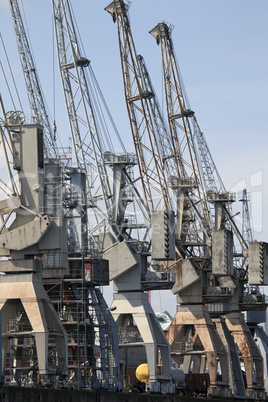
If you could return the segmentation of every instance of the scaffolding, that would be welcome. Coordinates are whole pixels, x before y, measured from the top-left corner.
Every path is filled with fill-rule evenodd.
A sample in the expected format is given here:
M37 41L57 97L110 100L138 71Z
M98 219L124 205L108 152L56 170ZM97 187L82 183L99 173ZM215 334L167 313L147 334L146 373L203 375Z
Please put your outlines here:
M69 266L68 272L61 278L56 278L44 279L44 286L51 301L60 318L68 336L68 363L69 381L73 387L79 389L83 388L98 389L117 389L117 384L118 369L114 357L113 345L110 341L109 331L112 331L113 327L111 324L110 312L104 300L99 286L104 285L108 283L108 264L95 252L83 254L69 254L68 258Z
M108 307L102 295L101 287L109 284L109 272L108 261L103 259L101 254L95 247L95 243L89 240L87 234L87 225L85 201L85 191L82 172L78 169L67 166L61 158L57 162L48 161L45 174L46 208L46 213L58 218L63 226L67 224L68 242L67 265L63 268L65 260L64 250L61 250L61 255L50 253L44 256L44 263L43 284L68 336L68 375L70 384L77 389L118 389L119 367L119 356L116 357L115 345L111 339L117 335L117 330Z

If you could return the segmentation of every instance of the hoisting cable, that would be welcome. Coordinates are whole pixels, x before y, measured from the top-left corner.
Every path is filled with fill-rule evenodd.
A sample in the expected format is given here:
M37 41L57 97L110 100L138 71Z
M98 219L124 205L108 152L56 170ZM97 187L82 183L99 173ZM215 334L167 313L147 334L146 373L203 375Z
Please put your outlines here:
M53 52L52 56L52 60L53 66L52 65L53 77L53 126L54 140L55 142L57 138L56 137L57 128L55 119L56 111L56 103L55 98L56 100L55 83L55 45L54 30L53 17L52 20L52 48L53 48L52 52Z
M98 123L98 125L100 129L98 133L101 137L102 143L102 152L105 152L107 149L113 152L114 152L114 148L113 145L106 123L100 103L100 96L99 98L100 91L91 66L87 67L91 75L92 79L90 81L88 76L88 84L91 85L92 83L91 90L91 94L90 94L93 99L92 103L91 101L92 108L94 108ZM105 145L106 142L106 147Z
M95 78L92 69L91 65L89 63L88 69L84 69L84 72L87 78L87 84L90 86L89 91L89 95L91 99L88 100L92 109L94 110L95 123L97 127L95 128L97 129L102 153L106 151L105 147L114 152L113 146L111 140L107 134L105 135L105 131L104 124L105 119L104 119L100 105L98 94L96 90L96 84L93 79L89 79L88 70L90 73L90 77ZM70 3L70 7L74 22L74 24L79 42L78 45L81 49L84 55L86 54L83 44L78 26L73 9L72 5ZM108 146L105 146L104 137L106 137L106 139Z
M3 39L2 35L0 32L0 36L2 44L5 54L9 68L12 79L16 92L20 106L21 111L23 112L23 109L21 101L16 84L9 60L8 56ZM1 62L1 66L5 79L11 98L14 108L15 111L16 109L15 104L13 98L11 94L10 88L8 83L3 67Z
M102 93L92 68L90 64L86 72L87 74L88 70L92 79L90 81L88 78L88 83L92 82L95 90L91 93L98 97L94 99L98 102L93 102L94 105L99 104L100 106L100 101L104 107L105 111L114 131L122 149L122 152L126 152L124 145L114 122L109 110ZM113 142L109 133L105 119L103 115L102 109L99 105L99 112L95 109L96 113L103 117L99 121L103 127L104 132L106 133L105 135L109 150L113 150L114 151ZM86 54L78 27L72 5L70 3L70 8L73 16L74 22L78 36L82 51L84 55ZM102 140L102 147L104 146L103 139ZM102 151L105 151L104 147Z
M3 75L8 89L9 93L13 106L14 110L16 110L16 108L13 97L12 96L12 95L8 82L3 66L1 60L0 63Z
M126 152L126 150L123 142L115 124L105 100L95 76L93 71L92 69L92 74L94 82L98 90L99 95L100 93L101 100L106 111L108 117L111 123L117 138L122 148L122 152Z
M37 79L38 82L40 83L40 81L36 67L37 65L35 60L34 55L33 49L30 37L29 28L27 22L25 11L23 3L23 0L21 0L21 7L23 15L24 25L26 29L27 37L28 42L30 50L33 63L33 64L35 67L35 72ZM40 97L41 95L42 99L46 112L46 114L50 117L50 121L48 122L50 131L51 129L51 122L53 121L52 118L51 113L46 100L45 97L41 84L39 87L40 93ZM53 133L54 131L54 127L52 127ZM51 136L51 133L48 134ZM40 109L39 107L38 105L38 109Z
M56 81L55 62L56 64L55 55L55 39L54 28L53 15L52 17L52 60L53 66L52 66L53 94L53 118L50 116L52 118L53 124L52 128L54 135L54 141L57 141L61 148L63 148L63 144L62 144L60 136L56 135L57 131L56 118Z

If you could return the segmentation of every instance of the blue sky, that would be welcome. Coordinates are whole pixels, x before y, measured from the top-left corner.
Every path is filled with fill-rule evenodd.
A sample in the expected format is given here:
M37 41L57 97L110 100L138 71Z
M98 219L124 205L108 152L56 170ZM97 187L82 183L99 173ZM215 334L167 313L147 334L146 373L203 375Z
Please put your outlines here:
M174 25L173 38L177 57L190 103L206 136L216 163L227 189L231 190L242 189L246 183L252 197L257 239L268 241L268 129L267 121L268 101L268 26L267 22L268 8L268 0L133 0L130 9L130 19L137 52L144 57L160 102L162 104L163 94L160 49L156 44L155 40L148 32L159 22L164 20ZM77 0L72 2L87 58L91 59L91 64L120 133L128 147L129 152L133 150L131 142L130 130L124 98L116 26L104 8L109 4L109 0ZM23 4L35 59L40 79L49 108L53 112L53 47L51 2L42 0L23 0ZM9 56L15 78L27 113L29 111L11 17L7 0L0 0L0 28ZM69 133L59 77L56 64L56 121L62 142L67 144ZM0 70L0 90L7 110L13 109L2 75ZM175 313L175 301L172 297L170 301L164 292L162 298L162 309L166 307L171 313ZM153 300L155 309L160 311L159 296L156 291ZM3 50L0 43L0 61L6 66Z

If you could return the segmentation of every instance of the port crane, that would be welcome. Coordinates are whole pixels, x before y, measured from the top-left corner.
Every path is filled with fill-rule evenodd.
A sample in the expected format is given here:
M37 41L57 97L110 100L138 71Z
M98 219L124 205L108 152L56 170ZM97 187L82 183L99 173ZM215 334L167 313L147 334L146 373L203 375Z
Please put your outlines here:
M172 251L169 236L174 239L173 224L172 220L174 216L173 209L174 200L172 192L168 184L168 175L174 173L176 167L171 156L166 157L167 152L174 156L173 146L165 132L166 128L153 92L149 78L146 74L146 67L142 56L137 55L127 13L129 4L122 1L112 1L105 9L113 18L117 25L120 56L122 68L125 97L135 151L137 156L139 172L141 179L144 198L149 210L149 217L151 224L151 264L155 271L146 273L147 277L151 276L153 278L162 275L167 275L166 264L175 257L174 250L174 243ZM140 290L145 289L150 290L171 287L174 282L170 281L165 285L163 281L158 283L141 281L136 273L135 288L132 282L130 290L137 289L137 301L141 294ZM167 239L163 252L159 251L159 238L154 227L166 227L162 234ZM155 377L155 365L151 365L151 358L149 348L147 354L150 379ZM169 349L166 347L165 362L170 364ZM120 329L120 317L115 311L114 315ZM138 304L146 306L147 301L140 300ZM138 323L134 314L133 316L140 330L142 322ZM157 391L157 384L150 389ZM124 287L118 288L122 293ZM165 220L160 223L161 217ZM131 297L126 294L126 299ZM162 160L165 159L165 166ZM159 376L159 381L163 382Z
M3 354L3 372L18 383L54 383L59 379L64 386L68 384L67 357L67 335L59 318L44 288L42 281L42 259L52 250L65 258L66 254L67 233L65 243L63 239L63 230L59 228L61 221L47 210L45 193L44 158L53 158L56 154L56 144L46 111L42 92L22 22L17 2L10 1L10 6L30 103L34 124L27 124L22 112L6 112L1 98L2 117L1 122L1 143L4 154L10 184L6 188L6 197L1 203L1 271L5 273L0 284L3 297L1 304ZM53 247L49 240L52 233L57 234ZM29 345L29 353L25 352L25 344ZM18 172L15 180L14 172ZM14 344L21 345L14 348Z
M111 307L119 329L119 342L123 343L126 336L126 326L129 318L133 317L141 333L142 341L138 346L144 346L147 353L151 375L149 382L152 389L159 391L160 387L159 376L164 384L161 389L164 393L175 387L171 384L170 371L170 356L169 345L149 303L145 291L162 286L169 286L168 274L163 279L161 275L148 274L147 260L148 256L148 237L150 226L150 216L148 205L141 197L133 179L131 171L136 162L136 158L123 149L123 153L115 153L101 128L105 126L98 121L99 115L96 111L96 105L91 103L94 96L91 89L96 87L91 66L89 60L81 54L82 48L78 42L69 3L58 0L52 1L53 15L58 55L59 66L67 111L72 135L77 165L85 173L87 182L87 208L91 208L91 217L88 221L88 232L90 237L99 251L104 252L104 258L109 261L110 279L114 281L114 287L117 292ZM142 222L135 221L127 215L126 207L135 201L141 212ZM157 374L158 352L162 357L163 373ZM109 181L108 172L112 171L112 185ZM128 347L137 346L128 342ZM135 237L135 232L139 232L138 237ZM115 368L119 367L118 361Z
M260 243L251 243L249 249L228 209L228 204L234 201L232 194L225 192L216 192L210 189L207 183L207 191L205 195L209 202L213 204L215 212L214 227L210 226L211 244L207 243L208 249L210 249L211 257L204 259L202 263L209 262L208 266L203 265L202 272L207 271L203 279L203 283L195 293L200 295L199 308L206 310L207 324L214 317L225 315L225 323L223 324L214 319L218 334L221 334L222 342L227 346L229 341L223 334L228 332L232 334L239 349L244 362L247 380L247 396L254 399L258 394L263 395L264 386L262 372L262 357L245 323L241 310L252 309L267 308L263 300L250 307L243 298L243 287L246 280L246 271L251 272L262 268L253 265L252 261L254 253L253 248L257 249L263 247ZM165 22L159 24L150 32L156 39L161 48L164 83L165 88L168 118L171 132L177 130L182 130L182 137L188 130L190 141L194 141L191 129L191 119L195 130L198 129L193 112L186 108L171 37L171 27ZM184 294L178 286L177 293L177 299L180 305L168 335L170 341L177 350L174 354L180 355L184 354L179 344L185 344L184 340L187 330L181 317L193 310L190 294L193 294L193 281L184 300ZM236 237L243 251L240 261L242 265L234 266L233 245L233 237ZM234 378L230 380L233 392L243 396L244 390L241 375L237 382ZM222 249L226 257L224 264L219 257L219 253ZM194 316L189 317L188 324L196 322ZM200 341L201 338L195 335L191 342ZM203 171L207 174L206 165L203 157ZM214 182L220 177L216 173ZM203 343L200 350L206 350ZM190 363L190 357L183 360ZM247 256L250 264L246 267ZM248 281L253 283L249 274ZM216 385L214 376L212 385ZM247 345L246 352L242 345ZM235 364L238 371L237 358ZM205 285L205 292L201 287ZM207 355L208 363L210 357ZM205 155L201 153L201 158ZM230 372L234 371L230 367Z
M78 41L69 2L57 1L52 1L53 18L57 49L59 67L68 119L72 137L73 146L77 169L83 174L86 182L84 191L85 199L84 212L87 216L87 221L83 231L84 245L81 252L85 254L84 263L87 264L87 254L90 250L90 244L96 252L102 253L105 243L110 235L111 242L118 242L122 230L116 219L115 214L122 213L128 204L127 200L118 200L125 187L127 171L131 169L134 163L132 156L125 153L116 156L112 151L109 138L102 120L98 107L98 95L99 88L89 61L86 57L82 56L82 46ZM99 289L88 282L87 287L89 308L92 312L93 320L92 324L95 332L95 339L99 338L101 358L95 387L98 387L98 380L101 387L122 389L119 368L118 338L116 328L110 311ZM117 187L114 191L114 198L110 185L105 157L115 168L115 175L118 179ZM106 377L106 369L108 365L110 376ZM96 274L100 267L95 267ZM75 262L77 252L73 257ZM105 154L104 149L110 151ZM101 280L96 282L101 285ZM108 341L108 347L104 346Z
M64 326L65 348L64 354L65 364L70 352L73 358L68 360L68 368L59 366L60 375L64 371L65 385L68 385L67 374L75 387L85 387L113 389L121 389L117 333L116 328L107 305L98 286L108 282L108 278L104 279L105 263L100 254L93 250L88 240L87 225L87 195L86 186L88 182L81 161L82 155L77 152L78 168L70 166L70 159L65 155L61 155L55 141L55 127L51 129L41 87L36 70L17 1L11 0L10 7L29 99L33 121L44 127L44 147L39 146L40 158L44 158L43 164L40 168L40 174L44 176L44 203L40 211L41 214L47 213L58 226L57 231L49 234L52 238L56 236L60 237L61 248L57 251L57 242L54 251L51 241L50 250L42 253L43 265L42 269L43 285ZM38 359L39 369L44 371L42 362ZM66 337L70 339L67 351ZM37 354L41 353L39 347L37 343ZM17 369L16 380L20 381ZM16 113L17 124L21 124ZM70 306L70 297L74 302ZM91 384L88 383L91 375ZM39 138L43 138L40 133ZM12 150L12 140L10 146Z

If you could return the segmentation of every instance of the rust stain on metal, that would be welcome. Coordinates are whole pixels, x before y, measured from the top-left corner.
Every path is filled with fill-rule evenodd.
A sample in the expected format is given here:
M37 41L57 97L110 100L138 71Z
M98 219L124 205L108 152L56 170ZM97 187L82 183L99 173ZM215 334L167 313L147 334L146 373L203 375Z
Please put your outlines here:
M182 263L181 261L177 263L174 268L176 279L176 284L178 284L178 285L182 284L183 277L182 274Z
M249 357L251 356L250 353L246 339L245 340L241 342L240 347L240 349L239 347L241 353L243 357Z

